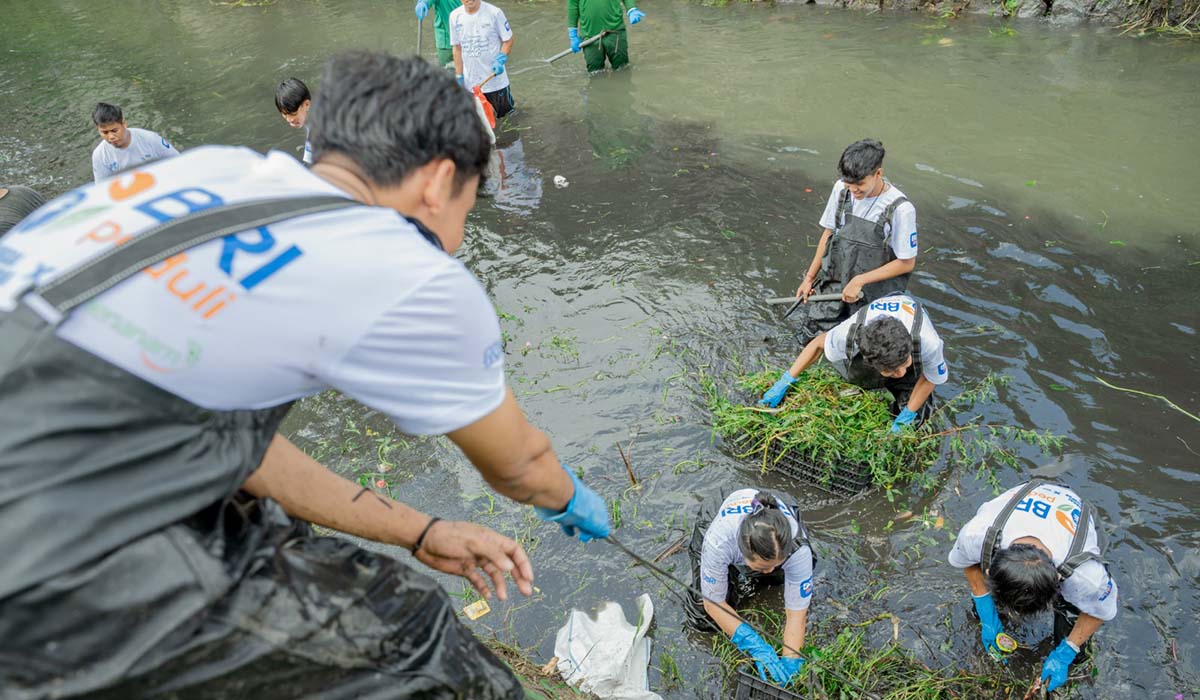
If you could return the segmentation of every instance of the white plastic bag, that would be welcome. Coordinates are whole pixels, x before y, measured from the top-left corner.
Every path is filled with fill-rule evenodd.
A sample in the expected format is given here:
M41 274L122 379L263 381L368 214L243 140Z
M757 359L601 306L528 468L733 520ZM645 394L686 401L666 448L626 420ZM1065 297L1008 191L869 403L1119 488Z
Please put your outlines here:
M567 683L583 691L593 693L603 700L662 700L659 695L649 691L647 673L651 641L645 637L653 616L653 605L648 595L644 594L636 599L637 617L633 625L628 622L620 605L614 602L605 603L594 620L582 611L572 610L566 624L557 633L554 651L559 660L557 669Z

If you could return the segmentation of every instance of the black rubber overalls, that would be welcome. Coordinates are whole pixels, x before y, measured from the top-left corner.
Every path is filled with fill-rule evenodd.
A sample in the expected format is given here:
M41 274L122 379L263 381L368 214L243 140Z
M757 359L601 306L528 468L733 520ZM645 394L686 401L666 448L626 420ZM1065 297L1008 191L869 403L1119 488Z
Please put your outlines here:
M864 305L856 313L854 321L847 334L846 361L830 363L847 381L866 390L887 389L894 398L890 409L893 417L897 416L906 405L923 371L920 332L924 319L923 306L914 299L914 318L910 333L912 344L912 363L903 376L898 378L885 377L864 361L860 348L860 337L869 307ZM934 409L934 401L932 393L918 412L914 427L919 425L931 415Z
M782 565L767 575L757 572L742 564L731 564L729 568L728 588L725 603L734 611L761 586L783 585L785 578ZM688 551L692 572L692 588L696 591L701 591L701 560L705 534L728 494L718 493L711 496L701 503L688 547ZM685 610L691 627L699 631L710 632L720 631L705 609L701 598L693 592L688 592L689 603ZM799 525L798 533L791 543L785 561L802 547L809 547L815 568L817 559L810 542L807 529L803 522L799 505L790 505Z
M908 199L901 197L887 206L875 223L853 214L853 198L849 189L844 189L838 206L836 222L838 226L828 241L818 274L812 289L813 294L839 293L854 276L879 268L896 258L889 236L885 231L898 207ZM841 301L804 303L800 305L795 313L800 326L797 335L802 345L843 321L860 308L881 297L906 290L909 273L894 278L863 286L862 299L849 305Z
M446 595L431 578L339 537L313 537L306 524L291 521L275 502L239 495L239 487L259 464L289 405L260 410L209 411L171 394L57 337L54 325L104 290L173 253L211 239L298 216L357 204L343 197L245 203L201 211L160 226L32 291L14 310L0 313L0 631L0 698L16 700L57 697L132 698L523 698L514 676L458 621Z
M1089 561L1096 561L1107 567L1098 556L1085 550L1087 535L1094 522L1093 507L1080 496L1081 510L1066 557L1056 568L1060 581L1065 581L1082 565ZM1051 482L1041 479L1034 479L1016 491L986 531L981 552L981 567L986 576L990 567L994 554L1000 547L1004 528L1019 504L1036 489ZM1055 598L1053 605L1054 616L1053 641L1056 645L1070 633L1081 611L1059 594ZM1090 652L1090 643L1084 648L1084 653Z

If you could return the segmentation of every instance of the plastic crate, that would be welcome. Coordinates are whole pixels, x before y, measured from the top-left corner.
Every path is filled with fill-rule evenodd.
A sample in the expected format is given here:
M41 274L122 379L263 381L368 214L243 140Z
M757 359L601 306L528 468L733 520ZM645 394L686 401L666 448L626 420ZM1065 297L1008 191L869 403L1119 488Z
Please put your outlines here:
M869 489L872 485L871 473L866 465L849 465L827 466L818 465L797 454L795 450L786 450L778 443L772 443L768 448L766 463L769 469L799 482L811 485L840 498L850 498ZM744 446L749 438L748 434L732 441L735 446ZM755 459L761 463L761 452Z
M872 485L872 475L867 465L846 465L826 466L818 465L798 455L795 450L786 450L777 443L773 443L768 449L767 463L772 465L774 471L842 498L850 498L868 490Z
M797 694L762 681L756 676L739 671L735 679L734 694L732 700L806 700L803 696Z

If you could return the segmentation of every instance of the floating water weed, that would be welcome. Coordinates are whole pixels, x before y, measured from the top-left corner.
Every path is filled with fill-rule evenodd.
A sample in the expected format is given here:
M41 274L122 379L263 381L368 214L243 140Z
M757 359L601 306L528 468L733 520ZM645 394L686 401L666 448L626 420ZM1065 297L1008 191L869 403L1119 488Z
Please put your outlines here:
M870 485L886 489L890 501L896 486L915 480L929 488L934 484L925 472L945 447L954 465L973 466L994 488L1000 487L995 472L997 466L1017 467L1016 445L1021 442L1048 451L1061 447L1061 437L1005 425L984 424L974 421L955 426L950 418L966 407L990 400L1007 379L992 374L940 406L920 430L891 434L890 398L884 392L859 392L829 368L811 368L795 383L778 410L768 410L721 393L712 377L701 375L701 387L713 417L713 432L727 440L739 458L755 460L764 472L775 469L783 459L793 458L815 465L826 483L840 472L858 471L869 476ZM775 382L777 371L767 370L740 377L737 384L753 401Z

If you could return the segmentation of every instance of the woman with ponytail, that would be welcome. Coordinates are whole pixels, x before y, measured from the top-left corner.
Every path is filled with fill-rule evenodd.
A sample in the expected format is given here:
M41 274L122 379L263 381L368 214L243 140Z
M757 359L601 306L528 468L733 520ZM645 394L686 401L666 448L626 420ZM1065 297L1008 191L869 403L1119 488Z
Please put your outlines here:
M754 659L760 677L785 686L800 669L804 662L794 653L804 645L807 614L813 591L812 581L814 558L798 509L786 505L776 496L766 491L743 489L732 492L717 508L702 507L689 551L692 555L694 578L705 599L695 602L691 617L698 627L725 632L737 647ZM731 613L754 587L783 583L786 619L783 642L788 648L781 655L746 624Z

